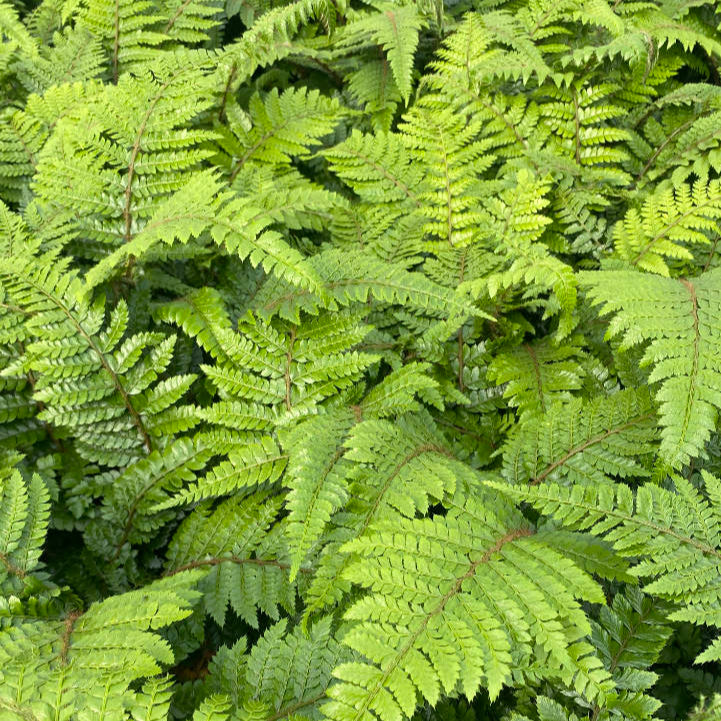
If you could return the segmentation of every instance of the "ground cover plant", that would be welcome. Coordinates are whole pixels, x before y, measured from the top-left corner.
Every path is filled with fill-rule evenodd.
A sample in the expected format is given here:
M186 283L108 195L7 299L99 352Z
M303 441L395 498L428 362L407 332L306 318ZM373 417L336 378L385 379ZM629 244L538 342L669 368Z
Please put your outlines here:
M721 11L705 0L225 0L0 0L0 720L391 721L625 721L721 719L721 264L717 247L721 230Z

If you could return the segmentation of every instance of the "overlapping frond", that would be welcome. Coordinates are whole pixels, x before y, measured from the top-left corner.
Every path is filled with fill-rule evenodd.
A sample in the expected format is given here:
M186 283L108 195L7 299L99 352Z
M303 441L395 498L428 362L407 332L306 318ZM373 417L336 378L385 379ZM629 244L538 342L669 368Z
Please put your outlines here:
M636 560L630 572L645 581L644 592L669 600L676 607L669 617L721 629L718 616L719 595L718 581L721 558L719 543L721 485L713 475L703 471L705 494L683 478L675 477L673 490L646 483L635 492L623 484L606 483L601 486L581 485L570 487L551 483L530 487L493 485L510 496L530 502L543 514L551 516L566 527L604 537L620 555ZM721 639L717 637L696 659L698 663L721 659Z
M645 477L650 473L643 463L644 458L648 461L655 449L656 427L657 422L648 392L629 389L607 397L601 397L588 401L577 399L553 404L546 412L529 413L513 431L503 449L503 474L509 482L536 485L562 478L569 484L588 484L603 483L614 477Z
M81 701L85 695L94 696L98 687L113 691L120 699L133 680L157 673L163 664L171 665L173 658L171 646L156 631L188 616L199 594L190 587L198 580L199 572L188 573L173 578L160 580L139 590L115 596L94 604L85 610L67 608L46 617L24 618L20 614L16 624L4 631L0 643L0 656L3 660L1 692L8 704L32 696L36 689L54 689L57 699L67 694L66 702Z
M583 639L590 629L574 598L603 602L603 595L592 579L545 544L542 536L509 508L469 498L462 501L443 518L399 521L375 527L373 534L348 543L347 548L360 556L347 571L348 578L370 590L346 612L350 627L343 642L366 657L369 661L342 664L334 671L340 682L329 689L331 699L322 709L330 719L400 718L411 715L421 695L434 705L441 694L459 690L471 699L483 683L493 699L510 679L514 659L539 655L549 676L559 675L590 699L602 698L608 687L608 676Z
M318 721L656 721L715 721L721 662L721 518L720 349L721 14L712 0L226 0L0 0L0 719L67 721Z

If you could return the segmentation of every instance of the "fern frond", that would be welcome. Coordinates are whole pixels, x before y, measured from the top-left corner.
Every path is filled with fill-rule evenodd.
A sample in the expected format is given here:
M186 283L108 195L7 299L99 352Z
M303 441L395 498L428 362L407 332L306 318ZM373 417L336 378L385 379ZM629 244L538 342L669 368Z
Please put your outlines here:
M658 659L672 632L666 617L669 609L665 603L641 593L637 588L629 587L624 592L615 594L612 606L601 608L599 620L593 623L593 644L599 650L604 661L604 665L612 675L620 691L617 697L607 705L608 712L615 714L624 713L631 719L650 719L661 706L661 702L650 696L647 692L658 678L657 674L649 670ZM591 718L603 718L601 706L595 705Z
M224 49L217 71L222 74L226 94L234 93L242 82L248 79L259 67L263 67L288 56L293 50L292 38L301 28L312 20L335 12L332 2L328 0L297 0L274 7L261 15L237 42L227 45Z
M711 171L719 168L718 149L721 139L718 127L720 114L717 102L711 102L706 108L701 103L693 108L675 107L676 103L671 92L669 102L665 103L666 97L660 99L658 103L666 106L658 117L654 115L646 121L642 131L633 135L629 145L638 159L636 163L636 179L639 185L652 181L657 181L670 173L675 185L680 185L692 174L705 179Z
M42 150L51 134L53 126L61 118L66 116L73 117L79 108L84 108L88 95L97 90L91 83L84 84L75 83L58 85L48 88L42 96L32 94L22 110L7 108L0 115L0 197L13 202L19 202L27 197L30 180L36 171Z
M56 678L61 685L81 690L112 681L121 686L116 692L126 689L133 680L158 673L162 664L172 664L173 655L170 645L154 631L187 617L199 594L190 587L199 579L199 572L190 572L168 579L160 580L141 589L112 597L91 605L86 611L69 610L55 619L40 618L22 621L1 634L0 653L3 664L0 679L16 677L24 673L26 682L39 684Z
M148 680L134 697L130 704L130 711L134 720L141 721L161 721L166 718L170 708L170 702L172 694L172 685L170 679L165 676Z
M17 11L13 5L7 0L0 1L0 36L4 43L8 42L10 54L16 48L31 58L35 58L38 54L38 46L36 40L30 35L18 16Z
M611 184L624 185L630 181L629 175L617 168L627 159L627 154L618 144L628 139L628 131L615 125L612 121L625 114L624 108L613 102L613 96L620 88L609 83L593 86L577 84L567 88L550 87L541 91L545 97L539 104L540 113L551 132L555 147L554 151L564 155L579 165L596 169L595 178Z
M100 40L92 35L84 28L66 28L63 33L57 32L53 35L52 44L41 47L39 57L34 58L31 63L27 60L16 63L13 68L19 80L28 91L44 96L48 91L52 93L65 84L91 80L101 74L105 60ZM28 106L33 97L28 99Z
M249 696L248 701L261 701L276 714L284 716L296 712L316 715L332 678L330 671L350 656L349 650L336 641L332 632L332 617L328 616L316 622L306 634L298 627L286 633L287 621L283 620L269 629L256 645L249 656L245 681Z
M144 64L156 58L159 49L170 50L206 41L210 30L219 23L216 18L221 8L212 0L163 0L154 5L132 0L120 0L116 3L108 0L86 0L82 3L78 19L78 27L90 33L103 43L107 53L109 69L113 82L117 84L120 77L125 71L136 71Z
M156 513L172 507L197 502L204 499L230 494L240 490L275 483L281 476L287 465L288 455L279 448L276 442L271 436L258 434L249 438L241 437L225 449L226 458L210 468L205 475L195 479L176 493L153 506L152 510ZM228 406L217 407L218 415L208 414L209 420L233 426L241 415L232 405L227 413ZM221 446L216 451L225 450Z
M503 475L509 482L536 485L562 478L566 484L604 484L613 476L628 477L646 477L650 473L640 461L655 452L656 420L648 392L627 389L610 396L584 402L580 399L554 404L546 413L527 415L513 431L503 449Z
M720 233L716 219L721 216L721 184L718 180L707 183L698 179L691 188L685 184L674 188L661 187L645 200L639 211L633 208L626 214L625 218L614 226L614 242L617 255L640 269L669 276L670 272L665 259L688 261L694 257L687 246L706 245Z
M331 169L342 179L364 200L375 203L392 204L403 203L411 207L421 205L420 195L423 182L423 174L421 168L412 161L412 156L399 135L392 133L377 133L373 135L365 135L355 130L344 142L322 151L322 155L329 160Z
M281 507L281 496L269 497L262 492L244 498L236 497L223 501L212 512L207 504L200 505L182 523L169 546L166 561L166 575L171 576L193 568L209 570L197 586L203 594L202 604L205 610L220 626L224 625L228 606L251 626L258 628L258 610L276 621L279 617L279 608L291 613L295 605L296 585L289 577L290 566L284 544L278 544L278 539L268 536L268 530L276 519Z
M30 315L25 324L32 340L26 347L21 361L23 368L36 376L33 397L45 406L37 417L75 438L76 449L86 458L110 465L122 466L153 450L155 438L167 431L163 424L175 417L174 426L189 428L195 421L189 416L183 419L172 405L190 387L195 375L177 376L156 382L171 362L175 337L145 332L126 337L128 311L125 302L117 305L104 328L105 307L102 297L92 305L79 298L81 287L79 279L62 264L53 266L54 258L36 258L19 255L12 259L0 261L0 278L17 306Z
M522 80L526 85L534 74L540 84L550 77L557 85L563 80L563 74L554 72L544 57L544 50L554 51L553 46L546 48L542 42L542 33L536 39L535 33L542 28L544 22L550 22L553 29L554 7L546 7L539 18L530 19L522 14L518 16L503 10L482 13L481 21L496 43L509 49L494 57L489 69L489 74L509 80Z
M59 123L38 164L34 181L34 192L47 208L75 213L86 245L95 240L91 247L77 250L87 255L102 254L131 242L167 198L191 181L202 160L212 155L212 150L201 145L216 136L213 132L202 128L187 128L193 119L213 104L212 79L206 71L207 57L177 54L169 63L156 65L153 76L137 77L124 75L116 85L106 86L89 96L84 111ZM186 84L190 83L194 90L189 97Z
M265 270L300 286L323 294L318 278L308 266L300 252L288 245L278 232L266 228L274 219L266 212L231 192L224 192L218 175L209 170L192 176L183 187L157 206L142 229L130 239L95 265L86 276L88 289L95 287L133 259L142 259L161 248L173 245L176 241L185 244L192 238L197 238L207 231L215 242L227 252L243 259L249 258L253 266L262 265Z
M249 101L247 114L229 112L229 131L221 141L221 147L231 161L237 158L230 173L231 181L249 163L267 163L278 165L289 163L291 159L308 157L310 153L323 137L331 133L343 116L344 112L338 101L322 95L318 90L288 89L279 94L277 90L263 96L254 94Z
M47 487L40 477L35 474L27 481L23 479L19 471L10 466L10 458L0 458L0 588L5 596L21 595L25 588L32 587L34 578L42 579L44 574L38 573L42 567L40 557L49 520L50 500Z
M609 685L608 675L583 639L590 630L574 596L603 603L603 594L591 579L547 546L542 537L510 509L468 499L443 518L408 520L376 526L373 533L351 542L345 547L360 557L347 571L347 578L371 591L351 607L346 615L351 624L343 642L366 657L369 661L342 664L334 671L340 682L329 689L332 699L322 709L330 719L395 719L411 715L421 695L434 705L441 693L459 691L471 699L483 682L493 699L510 680L512 646L528 657L536 653L543 659L546 674L559 676L589 698L603 697Z
M289 546L292 550L291 580L295 578L302 563L329 523L332 514L345 504L348 498L348 489L345 476L346 464L341 460L342 450L336 450L353 423L353 413L349 410L312 417L294 427L284 440L284 447L290 452L286 483L290 490L287 502L289 513L287 532ZM323 438L323 444L306 442L310 439Z
M718 376L714 338L717 332L716 307L721 289L721 274L714 270L692 279L672 279L629 271L600 271L581 274L581 282L589 288L588 292L594 303L602 305L601 314L615 314L609 325L608 336L622 335L622 349L648 342L641 364L653 366L649 381L657 385L656 398L660 406L660 419L662 426L660 455L670 466L677 468L701 454L715 423L721 400L718 396Z
M301 311L316 315L322 307L332 310L366 302L371 298L378 303L401 304L416 312L436 317L483 315L452 291L430 281L420 273L407 271L403 264L389 264L360 251L351 252L341 249L327 248L307 260L322 279L326 298L301 290L297 290L270 279L255 298L264 317L276 315L298 322Z
M405 122L399 128L404 131L403 141L411 149L411 158L424 163L426 178L420 199L422 203L422 212L428 220L426 232L439 240L427 243L429 248L448 244L453 248L471 244L479 238L473 233L479 224L480 215L476 209L480 204L480 189L477 181L480 174L492 164L494 157L488 151L490 143L473 141L479 129L479 123L451 110L431 112L414 108L405 117Z
M527 413L537 409L543 411L555 402L561 400L571 400L571 392L581 388L581 379L585 373L578 362L580 347L572 343L555 345L547 341L526 343L519 347L509 351L495 355L488 368L488 378L498 385L504 385L504 396L508 398L511 404L519 409L521 419Z
M414 4L394 4L387 2L374 2L375 12L371 11L352 18L336 42L338 47L355 49L366 44L373 43L385 49L393 77L403 99L407 103L410 97L414 55L418 42L420 29L426 24L424 19Z
M228 721L229 717L229 713L231 709L230 704L224 696L219 695L212 697L206 698L196 710L193 715L193 721Z
M487 214L483 221L486 238L493 239L495 251L504 261L503 267L486 278L471 280L466 283L467 290L472 296L484 289L493 298L501 291L518 285L527 286L525 296L535 298L543 292L552 291L554 297L546 305L546 315L551 316L560 311L558 334L562 337L567 336L573 326L573 313L576 305L577 281L571 268L553 255L540 239L545 229L551 222L547 215L541 212L549 203L547 196L549 189L547 181L534 177L529 171L523 170L504 183L505 189L486 203Z
M175 325L182 329L185 334L194 339L198 344L202 348L218 361L227 359L224 350L225 339L231 330L231 322L226 310L222 297L218 291L212 288L206 287L191 292L186 296L164 304L158 307L155 312L158 319Z
M165 523L172 521L173 517L158 512L157 508L178 492L184 485L196 480L196 475L220 449L212 447L210 440L199 433L194 439L180 438L162 450L155 450L148 456L127 467L122 473L113 478L104 490L100 516L85 529L85 537L87 546L111 565L118 565L121 561L127 564L127 553L130 545L139 545L150 540Z
M344 577L344 572L355 557L342 549L342 542L370 533L378 521L396 518L398 514L411 518L419 512L426 513L431 504L439 501L459 488L471 488L476 478L471 470L455 458L446 441L426 414L402 416L395 422L372 419L371 407L368 411L371 418L364 420L353 427L337 453L343 453L344 465L336 463L333 470L337 474L344 472L343 482L352 498L345 508L333 518L335 529L330 535L331 541L319 558L318 569L306 595L306 620L318 610L340 600L350 587ZM363 402L358 408L363 416L366 412Z
M511 486L490 482L492 486L510 497L529 502L542 513L551 516L569 529L586 531L609 541L620 555L636 560L630 572L636 576L647 580L643 592L667 599L677 607L668 618L721 628L718 616L719 593L717 581L721 567L720 533L721 525L720 482L704 470L702 474L707 493L706 497L687 481L678 477L674 478L674 491L651 484L642 485L635 493L626 485L607 482L601 486L579 485L571 487L550 483L533 487ZM721 659L721 641L717 638L695 659L699 663Z
M389 132L397 109L403 98L394 78L393 72L389 71L388 62L385 58L378 59L371 56L355 70L346 76L348 91L355 100L364 107L364 111L370 114L373 127L376 132Z

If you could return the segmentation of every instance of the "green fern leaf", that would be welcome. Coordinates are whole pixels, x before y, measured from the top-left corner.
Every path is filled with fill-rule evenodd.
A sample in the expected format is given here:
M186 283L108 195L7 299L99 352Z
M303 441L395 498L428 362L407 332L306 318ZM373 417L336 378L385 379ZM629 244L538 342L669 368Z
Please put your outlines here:
M511 642L531 654L531 635L549 671L553 668L591 698L603 695L609 681L599 662L586 657L591 651L580 641L588 631L582 614L574 613L574 595L603 603L603 595L591 580L569 562L550 562L552 552L525 522L508 509L499 508L497 514L482 502L468 499L443 518L402 521L375 527L374 533L346 545L361 557L346 572L350 580L372 590L349 609L347 618L354 622L343 641L370 661L342 664L334 671L340 682L328 691L332 699L322 710L332 719L395 719L412 715L420 694L435 705L440 693L459 690L471 699L483 681L493 699L511 678ZM516 554L524 555L534 570L529 576L520 567L510 568ZM497 614L500 601L508 616ZM455 643L446 642L449 633Z
M702 453L703 447L715 425L717 410L721 403L717 390L718 382L714 349L715 307L721 288L719 272L710 271L692 279L671 279L629 271L599 271L581 274L581 282L589 288L589 294L595 304L602 304L602 314L615 313L607 331L609 336L622 335L622 349L647 342L642 364L654 365L649 381L659 384L656 393L663 428L660 452L664 461L676 469Z
M414 4L396 5L385 2L373 2L378 12L371 12L354 18L346 27L338 42L338 47L353 47L370 41L382 47L386 52L393 77L403 99L407 102L410 96L414 54L418 44L420 30L426 23Z
M508 486L494 482L488 484L510 497L530 502L542 513L550 516L570 529L587 531L608 540L619 554L637 561L631 570L635 576L648 579L643 591L671 601L677 608L668 617L721 628L717 610L719 595L716 582L721 566L719 543L721 520L719 501L720 481L704 471L703 479L709 494L707 499L686 480L676 477L673 491L651 484L642 485L635 494L628 486L621 484L562 486L552 483L532 487ZM695 659L699 663L721 659L721 644L718 638Z
M656 435L656 418L647 392L629 389L612 395L585 402L579 399L553 405L546 413L529 415L514 429L503 449L503 475L509 482L535 485L563 477L568 484L603 484L612 476L629 477L648 477L649 472L640 461L644 456L649 458L654 451Z

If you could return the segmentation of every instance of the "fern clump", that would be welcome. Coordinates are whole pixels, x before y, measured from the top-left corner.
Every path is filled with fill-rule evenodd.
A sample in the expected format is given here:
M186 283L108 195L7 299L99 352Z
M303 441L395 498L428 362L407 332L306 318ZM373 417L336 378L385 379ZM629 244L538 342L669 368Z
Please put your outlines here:
M721 716L721 262L721 11L715 2L564 0L0 0L0 719L23 721L404 721L717 721Z

